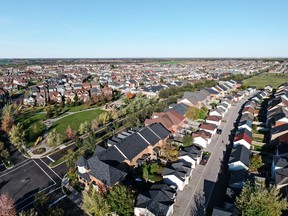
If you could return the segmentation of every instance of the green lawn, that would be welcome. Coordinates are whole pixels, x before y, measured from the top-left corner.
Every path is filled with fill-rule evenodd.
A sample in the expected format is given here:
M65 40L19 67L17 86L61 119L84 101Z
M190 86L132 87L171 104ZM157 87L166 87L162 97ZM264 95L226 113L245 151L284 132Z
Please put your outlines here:
M25 130L25 132L27 144L26 146L29 147L33 145L37 139L39 137L44 135L46 127L43 121L46 119L46 114L42 113L38 113L40 114L35 114L30 117L25 119L22 123Z
M84 103L83 105L81 105L73 107L67 107L63 108L62 112L73 112L85 110L90 108L94 108L99 106L97 105L93 105L88 108L87 107Z
M271 85L274 88L276 88L283 83L288 80L288 75L280 74L273 74L265 73L258 76L254 76L245 80L243 80L245 86L256 86L256 88L264 88L266 84L267 85Z
M69 126L69 124L72 129L77 131L79 128L80 124L86 121L91 121L97 117L102 113L106 111L104 111L99 109L95 109L97 110L92 110L84 112L74 114L66 117L52 124L50 130L55 128L58 133L60 134L63 141L65 140L65 132L68 126Z
M186 62L183 61L165 61L161 62L157 62L160 64L182 64Z

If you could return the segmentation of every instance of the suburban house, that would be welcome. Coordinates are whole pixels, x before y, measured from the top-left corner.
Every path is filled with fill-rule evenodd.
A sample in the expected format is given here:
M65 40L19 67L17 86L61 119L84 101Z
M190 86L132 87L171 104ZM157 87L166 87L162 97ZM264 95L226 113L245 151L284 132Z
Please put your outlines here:
M166 129L172 132L176 132L178 127L180 127L183 125L185 118L186 117L184 117L173 110L169 110L169 111L158 113L154 112L152 115L151 119L146 119L145 122L145 126L158 122L162 124Z
M200 130L196 132L194 132L192 133L193 143L198 145L202 147L203 148L205 148L210 144L211 140L211 135L212 137L211 133L208 132L204 130Z
M205 120L206 123L214 124L218 126L221 124L222 117L220 116L213 116L209 115Z
M242 190L246 183L251 177L249 174L249 171L245 169L242 169L238 170L231 170L230 172L230 176L229 180L228 187L233 189L236 190Z
M242 145L249 149L251 148L252 140L252 132L245 128L241 128L240 130L239 128L234 137L233 145L235 146L240 145Z
M154 184L149 190L139 194L136 199L136 202L134 208L134 215L137 216L167 216L171 216L173 212L173 206L175 202L176 195L176 191L172 188L169 186L165 184Z
M180 115L184 117L185 117L185 115L189 108L189 106L185 104L181 103L177 104L173 104L169 105L170 106L163 111L165 112L169 110L173 110L175 111Z
M278 156L274 155L273 158L272 167L271 171L272 177L275 181L275 184L278 189L285 188L283 187L287 188L288 184L288 160L287 156Z
M218 109L213 109L209 111L209 115L212 116L216 116L223 117L224 115L224 113L221 109L217 108Z
M281 124L283 125L276 126L270 129L270 144L274 144L280 139L281 136L283 140L284 138L285 140L285 134L287 134L288 132L288 124ZM278 137L279 139L277 139Z
M78 168L79 179L86 184L92 184L97 189L99 186L103 191L122 180L126 174L126 170L128 166L135 166L138 162L142 164L142 159L153 158L156 153L154 152L154 148L162 146L170 133L164 126L159 123L155 123L147 127L145 127L137 131L131 131L130 133L126 133L127 137L122 134L122 137L118 137L111 146L106 149L99 146L96 148L93 156L86 160L83 156L78 160L76 164Z
M229 170L239 170L244 169L248 170L250 165L250 150L243 145L237 145L233 147L231 152L228 164L229 168Z
M178 156L179 161L188 164L186 165L190 165L193 170L198 163L199 165L202 155L202 149L201 147L194 144L194 145L180 149L179 154L179 158Z
M202 123L199 128L201 130L203 130L212 134L212 135L216 133L217 127L217 125L209 123Z
M246 120L239 122L238 127L238 129L246 129L250 131L252 131L252 123L250 121Z
M177 186L177 190L178 188L181 192L188 183L192 173L192 169L191 166L187 165L187 163L179 162L175 162L177 163L172 163L172 164L164 168L164 170L162 174L163 176L163 182L164 182L169 185L172 185Z

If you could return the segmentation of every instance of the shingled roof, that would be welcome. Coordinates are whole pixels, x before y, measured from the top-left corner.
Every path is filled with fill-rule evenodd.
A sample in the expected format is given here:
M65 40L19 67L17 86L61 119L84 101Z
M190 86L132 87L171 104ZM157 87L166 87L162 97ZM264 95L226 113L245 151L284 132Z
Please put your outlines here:
M139 194L136 199L136 202L135 207L142 208L146 208L152 213L156 216L162 216L166 215L168 211L170 206L174 204L174 199L176 192L176 191L165 184L154 184L149 190Z

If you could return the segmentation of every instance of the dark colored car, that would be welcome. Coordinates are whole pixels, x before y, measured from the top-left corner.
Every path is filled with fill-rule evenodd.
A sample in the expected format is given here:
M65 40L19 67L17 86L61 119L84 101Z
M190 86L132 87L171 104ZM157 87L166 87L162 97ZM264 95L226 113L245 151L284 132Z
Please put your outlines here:
M200 162L201 165L206 165L207 161L208 163L209 155L208 154L204 154L202 157L202 160Z
M217 134L221 134L222 133L222 129L217 129L216 132Z

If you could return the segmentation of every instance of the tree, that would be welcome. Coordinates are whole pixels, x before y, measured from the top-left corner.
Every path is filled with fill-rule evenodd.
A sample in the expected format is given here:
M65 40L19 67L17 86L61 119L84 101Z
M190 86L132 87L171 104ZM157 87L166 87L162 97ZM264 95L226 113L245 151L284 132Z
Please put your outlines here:
M73 130L70 126L69 124L66 130L66 138L67 140L71 140L75 138L76 136L76 131Z
M12 144L18 148L25 144L25 135L22 125L21 126L18 122L18 124L13 126L9 132L9 139L11 143Z
M64 210L62 208L56 207L51 207L53 208L49 208L47 214L47 216L64 216L65 214Z
M195 120L198 118L200 110L196 107L189 107L189 108L185 115L188 119Z
M249 169L251 172L255 172L256 171L263 165L262 163L262 159L261 155L255 155L251 157L250 160L250 165Z
M47 201L48 201L49 197L46 193L42 192L39 192L34 195L34 199L36 206L42 206L46 205Z
M288 204L285 199L280 196L279 192L276 188L272 186L266 189L264 185L257 186L253 185L248 182L244 187L239 197L236 198L236 206L240 211L242 216L252 216L256 215L267 216L273 215L274 216L280 216L282 213L282 211L288 208Z
M93 133L96 133L99 127L97 119L93 119L91 122L91 129Z
M46 138L46 145L50 147L52 147L59 146L61 143L61 138L59 132L58 134L54 128L51 132L49 132Z
M67 156L65 157L67 157L66 164L68 168L73 167L74 167L78 156L77 152L72 150L73 149L69 149L68 152Z
M32 208L26 211L22 210L19 214L19 216L38 216L38 213L34 210L36 209Z
M79 127L79 131L78 129L80 135L82 135L89 132L89 131L91 127L89 122L88 121L84 121L86 122L81 123Z
M2 119L1 129L7 133L8 133L10 129L11 129L14 123L14 120L12 116L4 116Z
M6 160L7 160L10 155L8 150L6 149L5 149L1 151L0 156Z
M1 216L15 216L17 215L16 210L14 204L14 200L7 194L9 193L1 193L0 198L0 210Z
M85 191L84 190L83 195L82 202L83 202L82 206L85 211L94 216L106 216L110 211L110 207L107 202L101 194L96 191L93 188L88 191L89 192Z
M2 151L5 147L4 143L0 141L0 151Z
M187 147L193 145L193 136L192 138L191 134L185 134L183 137L182 142L184 147Z
M131 190L127 187L123 185L118 184L108 191L107 195L107 199L108 203L110 206L112 211L117 213L118 215L123 216L129 215L133 215L134 210L133 205L134 207L134 196Z
M102 125L104 125L108 123L110 119L109 113L105 112L101 113L98 117L98 123Z
M53 109L51 105L48 105L45 109L46 113L46 117L49 118L51 118L52 117L54 113L53 114Z

